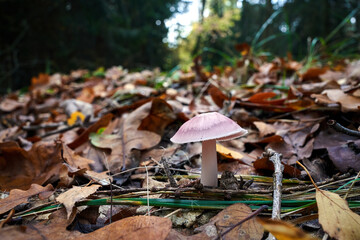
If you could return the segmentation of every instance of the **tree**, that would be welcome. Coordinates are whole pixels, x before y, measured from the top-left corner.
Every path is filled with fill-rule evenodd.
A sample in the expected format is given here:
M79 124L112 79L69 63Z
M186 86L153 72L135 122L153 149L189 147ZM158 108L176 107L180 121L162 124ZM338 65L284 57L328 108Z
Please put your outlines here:
M67 72L72 69L83 68L95 69L100 66L108 67L114 65L122 65L130 68L164 66L165 56L171 53L163 40L167 35L167 30L163 20L170 18L177 11L181 0L161 0L147 1L135 0L131 1L119 0L80 0L76 1L60 0L56 1L38 0L33 1L19 0L1 0L0 5L0 29L1 33L0 44L0 80L2 93L9 88L18 88L22 86L27 86L31 77L45 71L52 72Z

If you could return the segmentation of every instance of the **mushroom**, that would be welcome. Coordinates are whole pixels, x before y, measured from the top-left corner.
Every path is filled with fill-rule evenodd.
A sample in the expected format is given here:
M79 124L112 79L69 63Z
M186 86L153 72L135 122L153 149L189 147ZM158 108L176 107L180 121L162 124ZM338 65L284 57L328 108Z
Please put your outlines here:
M216 112L211 112L198 115L183 124L180 128L170 140L175 143L180 143L178 144L202 141L202 160L201 183L205 186L217 186L217 174L218 172L217 167L216 140L223 141L234 139L247 134L247 130L240 127L236 122L225 116Z

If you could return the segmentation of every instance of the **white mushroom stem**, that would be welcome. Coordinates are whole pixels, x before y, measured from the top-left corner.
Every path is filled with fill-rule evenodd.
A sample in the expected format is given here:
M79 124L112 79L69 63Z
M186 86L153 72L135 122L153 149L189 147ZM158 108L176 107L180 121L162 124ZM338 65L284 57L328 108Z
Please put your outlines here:
M201 182L204 186L208 186L217 187L217 176L218 172L217 163L216 144L216 140L208 140L202 142L202 161L201 178Z

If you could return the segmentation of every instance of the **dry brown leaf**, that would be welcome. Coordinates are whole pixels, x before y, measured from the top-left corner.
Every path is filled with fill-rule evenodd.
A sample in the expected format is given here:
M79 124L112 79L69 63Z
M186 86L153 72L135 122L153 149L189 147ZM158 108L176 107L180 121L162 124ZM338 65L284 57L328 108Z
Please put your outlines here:
M97 191L97 189L102 186L100 185L91 185L93 186L86 187L82 187L74 186L69 190L59 195L56 199L58 202L63 203L67 211L67 217L69 218L71 214L73 208L76 202L77 202L84 199L90 195Z
M267 135L272 134L276 132L276 130L272 125L268 124L267 124L264 122L258 121L254 121L256 122L253 122L256 127L258 128L260 133L260 137L263 137Z
M293 225L287 222L279 220L268 219L264 219L258 218L258 222L264 227L266 231L268 231L279 240L315 240L319 238L317 238L307 234L300 229Z
M211 86L208 90L208 92L214 102L218 107L223 108L223 105L224 101L229 100L229 97L228 97L218 88L214 86Z
M217 236L217 233L221 233L228 229L229 226L236 224L251 214L252 212L251 208L241 203L237 203L230 206L223 210L210 220L210 222L196 229L196 231L200 231L207 234L207 238L208 237L212 238ZM224 240L229 239L262 239L264 231L262 226L253 218L252 218L232 230L223 237Z
M1 229L0 230L0 239L3 240L17 240L15 239L38 240L50 239L52 240L77 239L77 237L83 235L83 234L77 231L69 231L65 228L74 220L75 214L67 221L66 214L66 209L61 209L51 214L48 220L38 223L28 225L16 226L7 226Z
M119 240L124 239L139 240L152 239L163 240L167 237L171 230L172 224L170 219L152 216L136 216L132 217L129 217L113 223L95 231L91 233L84 235L76 240L84 240L113 239L117 239Z
M331 160L337 169L344 173L348 171L349 169L353 169L356 171L360 171L360 153L359 153L354 149L358 149L360 146L360 140L358 140L353 142L349 140L347 144L329 147L326 148L328 152L330 160Z
M176 115L173 110L172 106L169 104L164 100L159 98L155 98L152 102L151 104L151 108L147 117L146 117L142 120L140 125L137 130L144 130L151 131L158 134L162 136L165 129L167 125L168 125L176 119Z
M23 203L27 203L29 197L42 193L44 194L47 193L52 193L54 189L53 190L53 185L49 184L45 187L43 187L37 184L32 184L30 188L28 190L24 191L25 190L14 189L10 191L10 195L6 198L0 200L0 214L2 214L13 208L18 205Z
M84 102L91 103L92 103L95 97L94 91L92 87L86 87L82 89L80 96L79 95L76 99Z
M55 180L57 179L62 164L60 156L61 144L52 142L45 142L41 141L34 144L30 151L26 151L20 147L16 142L10 142L0 143L0 189L4 191L8 191L12 189L20 189L24 190L29 189L32 183L43 184L51 178Z
M258 158L253 164L254 168L258 171L274 171L274 165L269 159L269 158L264 157L262 158ZM282 164L284 167L284 171L283 171L285 175L293 177L299 177L301 173L301 171L287 164L282 163Z
M322 226L324 231L328 233L330 237L335 238L341 240L355 240L360 239L360 216L352 211L348 206L348 203L338 195L334 193L328 191L320 190L316 190L316 200L318 208L319 214L319 221Z
M110 171L113 173L120 171L125 159L125 167L134 167L135 165L131 159L131 152L133 149L144 150L148 149L157 145L161 141L161 136L153 132L149 131L138 130L142 120L147 117L150 111L151 107L151 103L146 103L134 111L126 117L122 124L121 134L113 135L103 135L105 134L91 136L91 142L94 146L102 148L108 148L112 149L111 156L109 157Z
M80 155L77 154L65 144L64 143L62 144L63 150L63 156L66 163L75 168L79 168L80 169L85 168L89 170L91 169L90 166L94 161L80 156Z
M301 74L300 73L300 78L302 81L318 79L320 75L324 74L329 68L327 67L320 68L316 67L311 68L307 69L307 71Z
M328 98L332 101L337 102L341 104L341 111L344 112L355 112L359 111L360 103L360 98L352 96L353 95L345 94L342 90L338 89L329 89L324 91L323 90L322 94L326 94Z
M110 176L109 175L108 171L101 172L99 173L94 171L88 170L87 172L86 170L85 177L86 177L90 180L91 180L104 186L110 185L111 181L112 183L113 178Z

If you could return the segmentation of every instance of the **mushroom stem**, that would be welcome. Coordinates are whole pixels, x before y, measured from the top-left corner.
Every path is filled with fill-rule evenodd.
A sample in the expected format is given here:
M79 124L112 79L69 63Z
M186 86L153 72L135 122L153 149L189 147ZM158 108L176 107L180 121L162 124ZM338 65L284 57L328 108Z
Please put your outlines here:
M217 187L218 184L217 179L217 175L218 171L217 164L216 144L216 140L208 140L202 142L202 161L201 178L201 182L204 186L208 186Z

